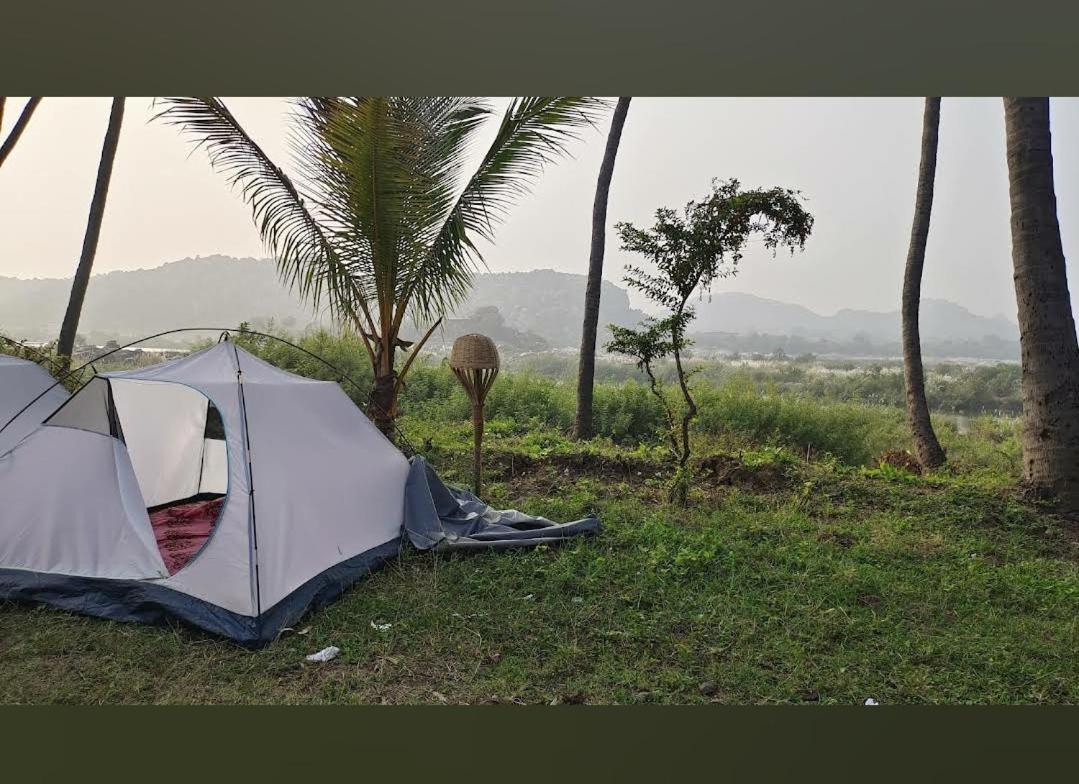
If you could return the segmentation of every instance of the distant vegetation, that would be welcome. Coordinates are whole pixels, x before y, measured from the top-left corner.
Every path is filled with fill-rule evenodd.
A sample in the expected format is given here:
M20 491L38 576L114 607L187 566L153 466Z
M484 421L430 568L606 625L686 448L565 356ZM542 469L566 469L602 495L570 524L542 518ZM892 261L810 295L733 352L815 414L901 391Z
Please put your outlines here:
M693 363L700 416L693 429L703 437L721 438L726 445L773 444L802 452L827 453L851 465L871 464L884 450L908 447L909 436L903 424L901 367L897 364L861 366L851 362L822 363L811 357L791 358L763 357L726 361L705 360ZM574 422L576 358L549 354L513 360L495 385L487 402L488 433L524 435L533 430L568 432ZM1017 365L974 366L949 364L932 367L928 377L930 398L936 411L972 416L987 415L982 427L1012 435L1011 419L1021 408ZM642 375L632 364L604 361L596 365L595 423L597 435L626 446L661 447L665 427L663 411L647 389ZM401 399L402 425L408 435L415 422L467 423L470 414L469 401L445 363L428 359L414 369ZM356 339L316 330L299 339L299 345L329 361L357 384L342 383L343 390L363 405L371 374ZM239 344L280 367L310 377L339 380L338 375L317 360L271 339L242 336ZM673 368L669 362L657 367L660 376L673 380ZM954 433L956 424L950 419L940 425Z

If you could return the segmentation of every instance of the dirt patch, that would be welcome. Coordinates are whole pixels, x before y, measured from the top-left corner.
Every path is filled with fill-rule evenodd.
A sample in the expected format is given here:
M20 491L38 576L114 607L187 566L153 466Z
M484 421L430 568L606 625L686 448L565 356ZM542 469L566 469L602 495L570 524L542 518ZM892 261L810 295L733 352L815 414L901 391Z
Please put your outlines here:
M755 492L777 492L790 486L790 477L782 466L770 463L759 466L749 466L736 456L719 454L702 458L698 463L698 469L704 479L718 485L730 486Z
M555 454L538 457L514 453L493 453L484 457L484 465L489 474L497 474L509 479L532 472L540 468L552 468L575 475L584 475L616 480L628 480L633 478L652 477L662 474L662 467L648 461L619 455L602 455L583 453Z
M846 549L852 547L857 541L853 535L847 533L836 531L826 531L818 535L818 540L822 542L830 542Z
M899 450L890 450L881 454L878 459L879 464L888 464L900 470L903 470L916 475L922 475L923 469L921 465L915 457L910 452Z

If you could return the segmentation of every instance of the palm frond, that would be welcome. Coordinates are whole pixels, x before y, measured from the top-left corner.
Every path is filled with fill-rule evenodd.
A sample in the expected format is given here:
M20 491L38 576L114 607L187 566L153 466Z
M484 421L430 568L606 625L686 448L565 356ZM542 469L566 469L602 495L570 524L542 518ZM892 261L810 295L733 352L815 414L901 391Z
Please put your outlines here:
M517 200L528 191L533 181L547 165L566 154L569 143L577 139L584 128L591 127L608 105L604 100L585 97L525 97L515 99L505 111L497 133L481 162L446 215L428 253L405 290L403 300L410 303L414 320L425 322L442 315L463 299L481 256L471 234L491 242L495 227Z
M332 230L353 277L366 282L372 303L377 302L383 329L395 329L397 300L424 260L458 192L468 139L486 116L483 105L471 98L365 98L305 99L299 108L300 129L294 137L294 151L307 180L318 185L313 190L322 225Z
M212 166L225 175L249 205L261 238L275 258L280 272L287 284L298 289L302 297L314 303L321 303L325 294L332 316L360 320L357 310L366 300L337 252L332 240L322 229L305 202L303 195L291 180L247 133L224 103L215 97L171 97L158 99L167 107L153 118L177 126L195 141L195 149L204 148Z
M503 115L494 139L473 171L468 169L478 133L494 114L486 99L465 97L307 97L295 102L290 146L298 176L290 180L243 129L225 105L217 98L168 98L159 117L182 128L206 149L213 167L225 174L251 207L260 235L276 258L281 275L308 300L327 301L333 314L348 316L363 331L382 340L384 353L394 345L407 312L419 324L430 324L464 299L480 256L476 239L492 240L495 225L549 163L566 154L568 144L593 123L606 104L596 98L515 98Z

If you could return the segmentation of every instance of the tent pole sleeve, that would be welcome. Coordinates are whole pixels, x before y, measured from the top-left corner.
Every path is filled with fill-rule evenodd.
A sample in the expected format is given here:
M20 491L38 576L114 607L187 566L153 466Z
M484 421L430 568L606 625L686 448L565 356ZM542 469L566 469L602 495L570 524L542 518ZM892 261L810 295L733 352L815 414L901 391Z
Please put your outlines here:
M250 439L243 380L239 357L235 344L233 346L237 375L237 382L243 427L243 438L246 468L248 480L249 504L253 555L253 568L255 580L256 618L261 617L261 604L258 551L257 524Z

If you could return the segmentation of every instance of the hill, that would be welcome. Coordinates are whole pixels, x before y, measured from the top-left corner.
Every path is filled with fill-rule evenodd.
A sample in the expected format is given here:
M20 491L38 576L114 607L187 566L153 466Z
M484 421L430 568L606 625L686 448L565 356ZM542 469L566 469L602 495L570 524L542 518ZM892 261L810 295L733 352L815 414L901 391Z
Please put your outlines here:
M742 293L727 292L717 294L697 305L698 316L693 329L702 332L785 335L841 341L851 341L860 337L869 341L897 341L900 335L901 323L899 310L883 312L844 308L831 316L821 315L805 307ZM976 341L988 337L1008 341L1018 341L1018 326L1002 316L986 317L974 314L960 305L944 300L928 298L921 302L920 323L923 338L930 341Z
M151 269L111 272L92 276L79 331L92 342L101 343L109 339L132 339L174 328L192 326L231 326L243 321L274 319L288 329L301 329L317 317L280 283L270 260L240 259L214 256L173 262ZM52 339L58 333L70 291L70 279L23 279L0 278L0 329L21 339Z
M320 322L319 315L279 282L272 260L215 256L171 262L155 268L113 272L92 276L79 331L92 343L129 340L170 329L191 326L225 327L245 321L260 325L270 320L293 332ZM499 334L512 341L517 334L522 348L577 346L583 314L584 276L539 270L525 273L493 273L477 275L472 292L447 325L445 337L467 331L474 312L495 306L507 330ZM57 335L70 290L70 279L20 279L0 277L0 331L22 339L47 340ZM604 282L600 323L636 324L645 314L630 307L627 292L611 283ZM476 329L500 322L487 310L480 314Z
M176 261L151 269L112 272L94 276L87 297L80 331L90 343L129 340L181 326L226 327L245 321L261 325L270 320L292 332L319 322L319 316L279 282L271 260L213 256ZM805 307L741 293L723 292L697 303L698 318L693 326L700 348L726 351L847 354L862 356L894 356L899 350L900 319L898 311L882 312L848 309L824 316ZM450 318L432 346L444 346L462 332L487 330L511 351L574 348L579 344L585 276L546 269L526 272L478 274L469 297ZM983 318L950 301L926 299L922 308L923 347L927 355L1007 359L1018 358L1017 326L1002 316ZM0 278L0 331L23 339L46 340L57 335L70 288L70 280ZM605 280L599 324L635 325L646 315L632 306L626 289Z

